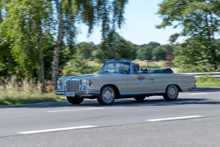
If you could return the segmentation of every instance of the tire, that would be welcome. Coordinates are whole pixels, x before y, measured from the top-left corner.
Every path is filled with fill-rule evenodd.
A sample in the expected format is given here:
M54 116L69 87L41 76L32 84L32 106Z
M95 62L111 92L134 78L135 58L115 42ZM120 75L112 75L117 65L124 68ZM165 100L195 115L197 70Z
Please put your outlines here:
M80 98L72 97L67 97L67 100L72 104L79 104L83 102L84 98Z
M97 102L98 100L99 104L104 105L110 105L114 102L116 95L115 89L111 86L104 86L101 91L100 96L97 97Z
M166 101L175 101L177 99L179 92L178 87L175 85L170 85L166 88L166 92L163 96Z
M134 97L135 100L140 101L144 100L145 98L145 96L140 96L138 97Z

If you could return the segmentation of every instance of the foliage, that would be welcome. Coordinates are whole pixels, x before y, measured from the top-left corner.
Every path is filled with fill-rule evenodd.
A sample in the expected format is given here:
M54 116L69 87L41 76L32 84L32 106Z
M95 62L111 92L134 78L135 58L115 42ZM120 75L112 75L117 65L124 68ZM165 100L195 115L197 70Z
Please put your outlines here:
M195 39L189 38L191 39L187 39L187 41L181 45L180 51L182 55L177 58L176 62L182 67L182 71L185 72L202 72L215 71L219 71L220 69L216 68L215 68L214 64L215 66L214 62L215 62L219 63L216 65L219 65L220 61L220 51L219 46L220 48L220 42L219 44L218 40L212 43L211 45L214 45L216 49L216 55L214 56L219 57L214 61L213 62L213 57L210 52L211 52L210 48L212 47L206 45L210 43L206 41L208 40L202 40L201 42L201 38L197 39Z
M115 32L111 32L108 36L108 38L99 45L97 47L97 51L96 49L93 53L93 55L97 61L103 63L110 59L115 59L113 58L119 59L124 58L128 58L128 59L133 57L134 51L133 45L131 42L127 41L123 38L117 33Z
M89 26L89 28L88 32L91 33L95 25L101 23L102 33L102 37L104 41L112 30L115 30L116 26L120 29L124 21L124 17L123 17L125 6L128 2L128 0L112 0L114 1L108 0L96 0L98 1L90 0L75 0L75 3L78 9L77 12L78 17L81 18L82 22Z
M42 89L41 83L34 80L22 79L24 78L13 76L15 77L9 78L0 78L0 105L6 105L21 104L32 103L50 101L62 101L57 97L59 96L54 95L55 90L50 81L45 82L46 84L45 89L44 91L49 93L42 93L43 90Z
M68 63L67 61L66 67L65 65L62 71L62 76L70 76L83 74L87 74L96 72L101 69L99 68L101 67L91 66L89 65L88 60L84 59L82 55L78 53L78 54L73 56L71 60Z
M152 60L157 60L155 61L164 60L167 53L173 53L175 49L175 46L173 45L159 45L161 46L157 46L154 50L153 48L152 55Z
M220 78L214 77L216 78L210 77L196 77L196 85L199 86L220 86Z
M33 78L35 68L38 69L38 73L39 73L43 70L43 58L41 58L43 48L50 45L50 41L52 36L48 35L48 31L47 30L48 26L46 25L49 20L49 15L48 11L50 11L50 7L47 1L42 1L44 0L38 1L24 0L22 1L18 0L10 1L4 0L4 7L6 12L3 20L0 26L0 30L2 30L0 33L1 38L0 38L3 45L8 44L9 48L2 50L7 54L11 55L18 66L19 70L28 78ZM43 78L40 73L38 77Z
M165 55L168 53L173 53L175 56L180 54L178 50L179 50L178 45L173 44L161 45L159 43L155 42L149 42L151 43L140 45L136 45L137 59L146 60L155 60L153 61L165 60Z
M96 0L98 1L92 0L54 0L57 5L57 11L59 14L59 25L56 44L54 48L54 52L52 64L52 82L54 86L56 84L58 68L59 66L59 53L61 41L67 38L67 43L68 41L71 47L73 42L72 40L75 36L76 32L76 24L82 22L86 24L89 28L88 32L90 35L95 25L97 25L101 22L102 39L104 40L108 37L107 36L111 31L116 29L116 27L121 28L121 26L124 20L123 16L125 7L126 3L127 5L127 0ZM62 37L64 33L65 37ZM65 35L66 34L70 34L70 35ZM73 30L72 32L72 28L74 28ZM68 39L69 36L71 37Z
M100 0L96 1L92 0L39 0L35 1L31 0L0 0L0 49L1 53L0 66L0 77L6 77L14 75L19 75L24 76L30 79L38 76L38 80L44 81L45 77L49 80L49 72L51 75L51 58L54 49L57 45L62 49L53 55L59 60L59 56L63 56L66 45L69 45L68 50L72 55L77 48L73 47L75 38L77 33L77 24L84 23L89 26L88 34L91 34L95 25L101 24L103 40L105 40L107 35L113 30L121 27L124 21L123 17L125 5L127 4L127 0L112 0L114 1L106 0L107 1ZM55 36L60 36L61 43L56 44ZM85 58L88 58L88 52L81 51ZM60 22L61 14L63 25L61 26L56 22ZM61 60L61 68L64 63ZM62 27L61 31L59 32L58 31L60 27ZM58 65L54 68L58 70ZM64 34L59 35L60 32ZM64 60L67 62L68 58Z
M78 52L82 55L84 59L90 59L92 55L92 51L96 50L95 49L95 46L93 42L87 42L89 43L85 42L82 42L76 45L76 47Z
M156 42L151 42L147 44L144 44L138 47L137 56L138 59L145 60L152 60L152 53L155 48L159 46L160 46L160 44Z
M170 36L170 41L174 43L179 36L186 36L191 38L183 44L186 46L185 57L190 57L191 59L188 58L184 59L183 57L184 62L194 65L193 58L197 58L195 66L200 65L204 63L208 66L209 64L214 67L214 70L217 70L219 65L218 47L216 44L215 38L218 34L220 30L220 10L219 12L220 4L220 0L165 0L159 5L160 8L157 14L159 14L163 20L161 24L156 27L159 28L164 28L168 26L172 26L175 28L180 27L178 28L183 28L181 32L174 34ZM201 63L198 63L200 58L202 59ZM206 62L204 58L206 55ZM192 49L189 51L190 47ZM201 51L202 55L199 53ZM195 46L193 42L195 42Z

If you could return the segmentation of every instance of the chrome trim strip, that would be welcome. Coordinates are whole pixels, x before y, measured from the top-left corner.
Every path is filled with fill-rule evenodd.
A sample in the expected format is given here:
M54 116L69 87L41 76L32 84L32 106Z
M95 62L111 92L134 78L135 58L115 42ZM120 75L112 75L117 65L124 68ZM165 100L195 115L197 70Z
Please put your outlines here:
M64 92L56 92L55 96L56 95L64 95Z
M144 94L148 95L146 94L164 94L166 92L164 91L156 91L152 92L142 92L128 93L121 93L121 95L133 95Z
M75 95L84 96L85 95L86 96L99 95L100 94L100 90L86 90L82 91L79 91L75 92ZM56 95L64 95L64 91L65 93L66 91L57 90Z

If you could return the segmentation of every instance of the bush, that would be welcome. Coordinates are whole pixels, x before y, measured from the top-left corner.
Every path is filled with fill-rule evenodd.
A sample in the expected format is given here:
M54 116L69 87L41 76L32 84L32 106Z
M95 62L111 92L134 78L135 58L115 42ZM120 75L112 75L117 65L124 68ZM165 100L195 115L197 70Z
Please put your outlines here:
M196 77L196 85L199 86L220 86L220 78L216 77L209 77L205 76L207 77Z
M87 74L96 72L100 70L100 66L91 66L91 68L88 62L90 60L83 59L83 56L81 55L77 55L72 57L74 58L68 62L66 66L64 66L64 68L62 72L63 73L62 76L71 76L75 75L74 76L83 74Z
M24 104L35 103L39 102L52 101L64 101L60 99L59 98L59 97L55 95L55 87L51 85L51 81L45 81L45 86L43 90L42 84L35 79L29 80L19 77L14 76L11 78L7 78L5 79L1 78L0 81L0 105L5 105ZM45 92L47 93L43 93L43 91Z

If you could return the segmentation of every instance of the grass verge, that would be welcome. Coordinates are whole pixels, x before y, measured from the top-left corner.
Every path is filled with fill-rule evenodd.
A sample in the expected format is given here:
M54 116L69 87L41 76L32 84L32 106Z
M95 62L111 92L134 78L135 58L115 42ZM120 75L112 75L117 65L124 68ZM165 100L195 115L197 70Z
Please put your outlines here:
M220 86L220 78L218 77L196 77L196 85L199 86Z
M10 94L4 93L0 95L0 105L15 105L26 104L30 104L42 102L55 102L66 101L65 99L61 99L57 96L52 93L36 94Z

